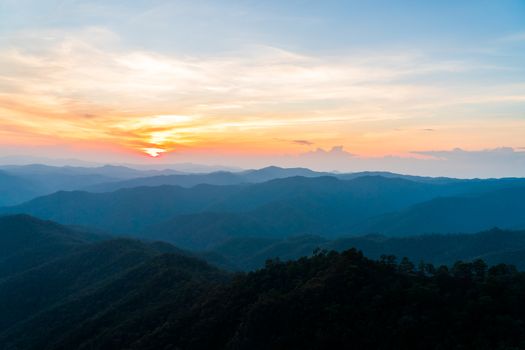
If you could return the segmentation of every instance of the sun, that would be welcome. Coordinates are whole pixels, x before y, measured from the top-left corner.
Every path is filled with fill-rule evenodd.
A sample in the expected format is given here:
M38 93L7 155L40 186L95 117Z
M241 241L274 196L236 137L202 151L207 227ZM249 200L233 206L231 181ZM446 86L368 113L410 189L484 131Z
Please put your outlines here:
M150 156L155 158L160 156L161 154L166 152L166 150L159 148L144 148L143 151Z

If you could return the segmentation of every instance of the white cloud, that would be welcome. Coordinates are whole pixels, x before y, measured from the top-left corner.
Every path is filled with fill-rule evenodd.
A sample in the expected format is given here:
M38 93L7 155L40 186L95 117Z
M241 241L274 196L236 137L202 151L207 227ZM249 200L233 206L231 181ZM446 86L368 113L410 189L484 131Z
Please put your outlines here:
M331 101L340 107L352 105L357 110L371 103L385 103L393 110L403 109L405 103L417 104L427 100L450 101L449 94L427 82L408 83L407 78L433 73L454 74L476 68L468 62L446 61L436 62L419 55L391 55L367 53L361 56L316 57L265 46L254 46L245 50L205 57L169 55L120 47L118 37L107 29L94 27L70 33L53 31L25 34L13 39L15 43L0 50L0 90L9 95L18 90L28 98L40 98L63 105L95 104L110 108L134 112L151 109L152 102L159 109L178 109L174 113L185 111L201 114L222 114L226 111L242 109L251 113L258 112L264 106L279 105L284 114L298 103L316 107L316 103Z
M416 121L423 125L438 125L445 131L447 124L465 124L483 112L476 104L515 104L524 102L525 84L514 83L482 85L461 76L488 67L472 62L446 59L439 60L420 53L409 52L342 54L332 56L312 55L257 44L232 52L189 56L156 52L125 46L115 33L100 27L89 28L67 32L55 30L19 33L3 41L0 47L0 127L12 134L26 132L27 136L67 137L103 141L137 149L160 148L163 141L195 148L205 138L227 144L229 135L242 135L245 141L264 143L273 131L279 129L277 137L311 141L322 147L333 144L346 144L350 134L361 138L361 149L368 147L364 142L385 142L398 123ZM157 116L188 116L187 120L154 125ZM436 75L453 79L453 83L439 84L432 79ZM381 138L370 137L370 129ZM392 128L384 128L377 123L389 124Z

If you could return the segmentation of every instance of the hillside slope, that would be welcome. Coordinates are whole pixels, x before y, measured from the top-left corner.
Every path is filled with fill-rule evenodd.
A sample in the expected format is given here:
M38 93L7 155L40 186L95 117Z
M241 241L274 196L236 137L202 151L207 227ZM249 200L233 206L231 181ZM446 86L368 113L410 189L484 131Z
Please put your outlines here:
M410 235L426 233L464 233L475 232L493 227L498 227L508 229L525 229L525 187L515 187L476 195L438 198L415 205L407 209L370 220L357 227L356 231L364 233L372 232L388 235Z
M62 224L90 226L120 234L130 234L138 232L146 226L171 218L175 215L198 212L206 208L212 203L223 199L240 189L234 186L216 186L200 185L190 189L174 186L142 187L106 193L91 193L78 191L70 192L58 192L54 194L38 198L15 207L2 208L3 213L25 213L41 218L56 221Z
M221 273L201 262L171 254L159 255L96 288L44 310L33 317L0 332L0 343L5 350L105 349L298 349L346 348L350 344L357 349L504 349L521 348L525 343L525 303L522 296L525 291L525 275L506 265L499 265L489 269L480 261L456 264L449 270L425 265L424 270L417 270L406 260L398 265L387 259L380 262L371 261L354 249L339 253L321 253L310 258L286 263L269 261L265 268L253 273L237 275L234 279L225 278Z

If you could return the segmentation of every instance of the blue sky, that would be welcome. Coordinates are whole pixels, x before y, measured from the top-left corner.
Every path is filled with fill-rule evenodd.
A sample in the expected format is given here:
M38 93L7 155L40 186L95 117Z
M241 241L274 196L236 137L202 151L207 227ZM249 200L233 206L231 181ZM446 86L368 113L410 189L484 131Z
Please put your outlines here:
M40 28L77 28L87 26L102 26L110 28L124 37L127 44L155 49L179 51L235 50L239 45L262 44L316 52L320 50L329 52L383 48L410 49L414 47L438 52L478 50L484 47L498 45L500 39L523 33L525 20L525 3L519 0L509 1L373 1L154 1L71 1L49 0L45 1L3 0L0 4L0 25L3 33Z

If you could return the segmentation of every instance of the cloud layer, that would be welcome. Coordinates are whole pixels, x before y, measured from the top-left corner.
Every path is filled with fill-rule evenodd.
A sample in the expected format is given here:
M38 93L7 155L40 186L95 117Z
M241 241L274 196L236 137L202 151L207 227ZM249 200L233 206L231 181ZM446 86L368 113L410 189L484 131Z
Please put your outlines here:
M470 151L511 147L514 159L525 135L525 68L523 64L523 30L518 28L454 46L450 40L443 46L438 37L430 39L441 45L416 44L419 36L413 30L394 45L383 42L375 46L367 43L396 33L373 33L371 29L384 27L380 22L372 28L358 17L350 21L322 6L312 4L317 11L297 10L286 5L262 4L255 10L235 1L218 7L212 2L161 1L151 2L57 2L47 6L37 3L7 1L0 20L0 154L19 149L31 154L43 149L83 152L89 154L102 153L108 160L125 156L132 159L147 155L170 159L223 159L227 162L251 164L252 160L280 159L286 162L337 169L348 166L341 159L352 159L351 163L376 168L396 167L400 163L410 167L413 158L430 166L445 164L462 168L461 153L420 152L416 150L449 150L461 146L472 160L477 153ZM437 20L442 35L457 38L466 33L448 30ZM332 35L314 39L313 24L323 33ZM405 18L407 13L386 13L385 18ZM423 29L435 29L430 21L418 24ZM507 154L500 150L492 156L506 160ZM456 29L459 23L447 23Z
M361 139L350 145L365 154L368 148L377 153L373 143L358 145L368 139L390 137L394 153L404 151L395 136L400 127L410 123L411 138L423 139L418 130L465 128L465 122L481 109L472 106L521 103L525 100L525 84L508 83L489 87L473 87L470 81L461 81L460 76L476 69L487 69L463 62L431 61L424 56L406 53L402 55L374 54L327 57L315 57L269 47L253 47L241 52L209 57L181 57L127 49L118 49L119 39L114 33L99 27L68 34L54 32L24 35L16 40L25 44L7 46L0 51L0 109L3 133L16 135L20 132L41 137L59 135L65 138L96 139L119 142L123 147L172 149L179 147L199 145L213 147L237 133L231 147L251 141L254 148L262 141L258 136L288 134L293 126L293 135L326 145L354 135ZM436 75L458 81L444 87L427 81ZM452 122L445 113L456 107L464 121ZM485 120L479 115L480 125L492 128L495 120ZM523 128L523 122L515 119L513 127ZM167 122L157 124L160 115Z

